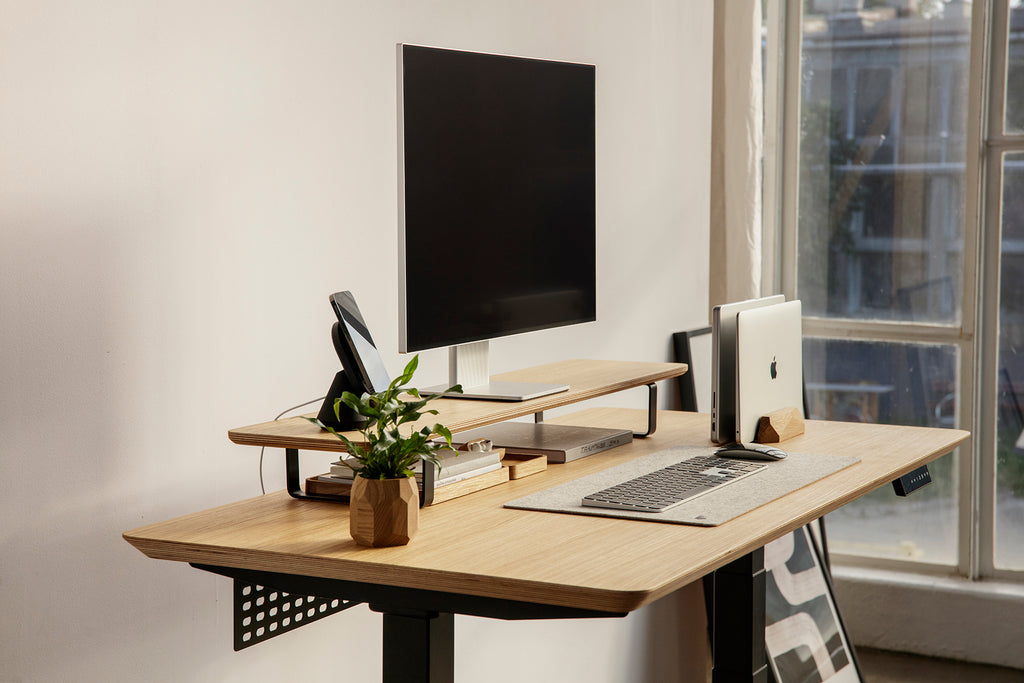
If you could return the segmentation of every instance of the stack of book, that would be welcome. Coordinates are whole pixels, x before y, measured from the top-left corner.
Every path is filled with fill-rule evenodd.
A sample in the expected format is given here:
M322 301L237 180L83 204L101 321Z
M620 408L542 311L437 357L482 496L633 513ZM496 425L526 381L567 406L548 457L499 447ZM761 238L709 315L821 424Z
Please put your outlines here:
M460 450L454 453L449 452L441 460L442 465L440 471L435 473L433 502L439 502L508 481L509 477L508 469L502 467L501 459L505 453L501 448L484 451ZM348 495L352 486L353 470L340 460L332 463L330 472L306 479L306 493L342 495ZM415 468L416 480L422 484L422 467L424 463L420 461Z

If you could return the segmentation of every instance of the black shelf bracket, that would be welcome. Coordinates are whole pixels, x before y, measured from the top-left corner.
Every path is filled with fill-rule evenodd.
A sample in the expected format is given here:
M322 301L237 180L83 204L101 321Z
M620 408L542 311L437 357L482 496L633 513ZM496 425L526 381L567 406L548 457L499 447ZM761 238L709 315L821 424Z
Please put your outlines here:
M636 438L644 438L651 435L656 431L657 425L657 387L656 383L650 383L645 386L648 388L648 414L646 431L641 433L634 430L633 435ZM538 411L534 413L534 423L539 424L544 422L544 411Z
M302 488L299 469L299 451L295 448L285 448L286 464L286 479L287 491L291 497L302 500L315 500L348 503L350 498L346 495L308 494Z
M285 448L286 464L286 484L289 495L295 499L304 500L314 500L345 503L351 502L349 496L341 494L312 494L305 492L302 486L299 468L299 451L295 448ZM420 492L420 507L424 507L432 504L434 493L435 467L429 466L424 468L423 483Z
M651 383L646 385L648 389L648 422L646 431L642 433L634 431L634 437L639 438L644 438L648 436L653 435L657 427L657 387L656 383Z

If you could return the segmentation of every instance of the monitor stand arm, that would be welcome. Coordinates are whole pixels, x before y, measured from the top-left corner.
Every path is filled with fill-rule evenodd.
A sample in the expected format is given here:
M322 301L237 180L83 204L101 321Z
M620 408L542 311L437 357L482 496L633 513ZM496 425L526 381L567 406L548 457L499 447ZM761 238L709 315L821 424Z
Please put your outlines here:
M568 390L569 386L564 384L512 382L501 382L491 381L489 375L489 343L487 340L449 347L449 382L447 386L438 386L420 390L424 394L434 394L442 392L453 385L460 384L463 390L463 394L447 394L451 398L465 398L504 401L522 401Z

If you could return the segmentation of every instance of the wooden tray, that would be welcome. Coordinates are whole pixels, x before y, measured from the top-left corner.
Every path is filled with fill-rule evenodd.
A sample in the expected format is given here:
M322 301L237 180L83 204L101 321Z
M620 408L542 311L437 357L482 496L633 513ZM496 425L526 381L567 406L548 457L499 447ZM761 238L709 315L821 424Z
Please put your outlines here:
M509 470L509 479L519 479L546 470L547 466L547 458L543 455L511 454L506 454L502 459L502 465Z

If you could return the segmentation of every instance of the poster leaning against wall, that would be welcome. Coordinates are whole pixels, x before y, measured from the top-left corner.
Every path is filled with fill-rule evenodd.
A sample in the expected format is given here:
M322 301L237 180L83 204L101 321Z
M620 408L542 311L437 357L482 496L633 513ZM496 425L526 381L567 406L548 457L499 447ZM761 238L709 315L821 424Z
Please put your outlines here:
M806 526L765 546L766 594L766 650L777 683L862 683L854 651L850 644L832 593L832 587L816 544Z

